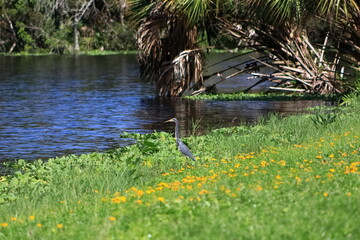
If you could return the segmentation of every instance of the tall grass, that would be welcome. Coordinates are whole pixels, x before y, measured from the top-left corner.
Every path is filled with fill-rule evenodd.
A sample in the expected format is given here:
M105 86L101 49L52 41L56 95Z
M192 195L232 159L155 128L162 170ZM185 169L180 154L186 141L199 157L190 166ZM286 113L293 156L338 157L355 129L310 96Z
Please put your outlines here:
M360 133L359 104L354 104L330 121L317 120L313 114L280 118L274 115L255 126L242 126L214 130L203 136L193 136L186 139L193 152L200 159L194 164L177 151L173 137L163 132L145 135L133 134L123 136L137 138L137 144L105 153L97 153L52 159L45 163L38 161L31 163L20 161L12 167L17 169L13 176L3 176L0 180L1 200L0 211L0 238L7 239L358 239L360 235L359 225L360 207Z

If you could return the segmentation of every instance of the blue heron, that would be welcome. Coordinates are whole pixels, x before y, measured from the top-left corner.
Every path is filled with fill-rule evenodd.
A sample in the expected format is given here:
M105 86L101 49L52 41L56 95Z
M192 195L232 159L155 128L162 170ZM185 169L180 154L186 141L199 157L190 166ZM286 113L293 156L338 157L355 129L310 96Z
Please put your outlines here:
M175 118L173 118L166 121L164 122L174 122L175 124L175 133L176 143L179 150L182 154L190 158L195 161L197 161L196 160L191 152L187 146L180 140L179 135L179 131L178 120Z

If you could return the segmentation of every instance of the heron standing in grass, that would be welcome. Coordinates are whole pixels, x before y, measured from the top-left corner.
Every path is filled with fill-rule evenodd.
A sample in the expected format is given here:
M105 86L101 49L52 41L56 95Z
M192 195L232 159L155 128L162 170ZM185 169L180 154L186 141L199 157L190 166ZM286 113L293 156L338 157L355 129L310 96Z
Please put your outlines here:
M175 124L175 133L176 143L179 150L182 154L190 158L194 161L196 161L196 160L191 152L187 146L180 140L179 135L179 131L178 120L175 118L173 118L166 121L164 122L174 122Z

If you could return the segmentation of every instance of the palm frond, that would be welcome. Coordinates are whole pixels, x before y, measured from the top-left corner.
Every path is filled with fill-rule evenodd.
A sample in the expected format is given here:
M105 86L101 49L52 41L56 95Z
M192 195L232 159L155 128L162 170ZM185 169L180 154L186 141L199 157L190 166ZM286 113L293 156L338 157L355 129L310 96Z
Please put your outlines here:
M129 0L129 6L130 10L127 15L128 15L130 22L136 27L137 27L141 24L142 20L149 16L152 9L156 6L156 2L152 0Z
M249 13L256 16L257 19L262 19L267 22L281 24L285 22L297 22L306 14L310 14L309 8L307 12L303 11L306 1L298 0L245 0L246 5L245 5Z
M335 13L335 16L338 17L340 12L342 11L346 14L344 15L349 15L350 11L354 11L359 12L360 10L360 6L358 1L354 0L319 0L318 3L317 9L318 7L318 9L322 15L327 15Z
M190 24L194 26L203 21L205 18L208 12L209 6L210 5L212 1L210 0L182 0L184 1L179 1L179 9L182 13L182 15L187 16L187 20Z
M186 17L179 17L180 12L174 11L174 7L178 7L171 1L157 1L150 11L147 17L142 20L137 32L137 40L139 51L138 58L142 78L148 81L154 82L157 86L161 96L177 96L182 94L188 87L193 86L196 88L202 85L202 67L203 57L200 50L197 45L197 39L198 33L196 27L189 24Z

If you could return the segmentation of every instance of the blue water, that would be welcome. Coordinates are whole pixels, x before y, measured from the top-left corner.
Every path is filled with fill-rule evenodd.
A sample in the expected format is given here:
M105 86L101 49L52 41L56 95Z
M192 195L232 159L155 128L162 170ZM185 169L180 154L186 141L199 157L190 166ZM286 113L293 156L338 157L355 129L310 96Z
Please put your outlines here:
M105 150L129 144L130 140L120 139L120 134L125 131L143 133L156 131L173 131L173 126L162 122L174 116L179 119L182 126L181 134L186 135L192 133L192 123L200 122L198 130L200 135L209 125L217 127L230 126L242 121L251 121L271 112L279 112L285 115L303 111L304 107L318 105L323 103L314 101L290 102L256 102L248 101L234 102L190 101L180 99L165 99L157 98L155 90L152 84L143 82L138 78L138 70L135 55L115 55L111 56L57 56L35 57L0 57L0 161L19 159L49 158L69 154L77 154Z

